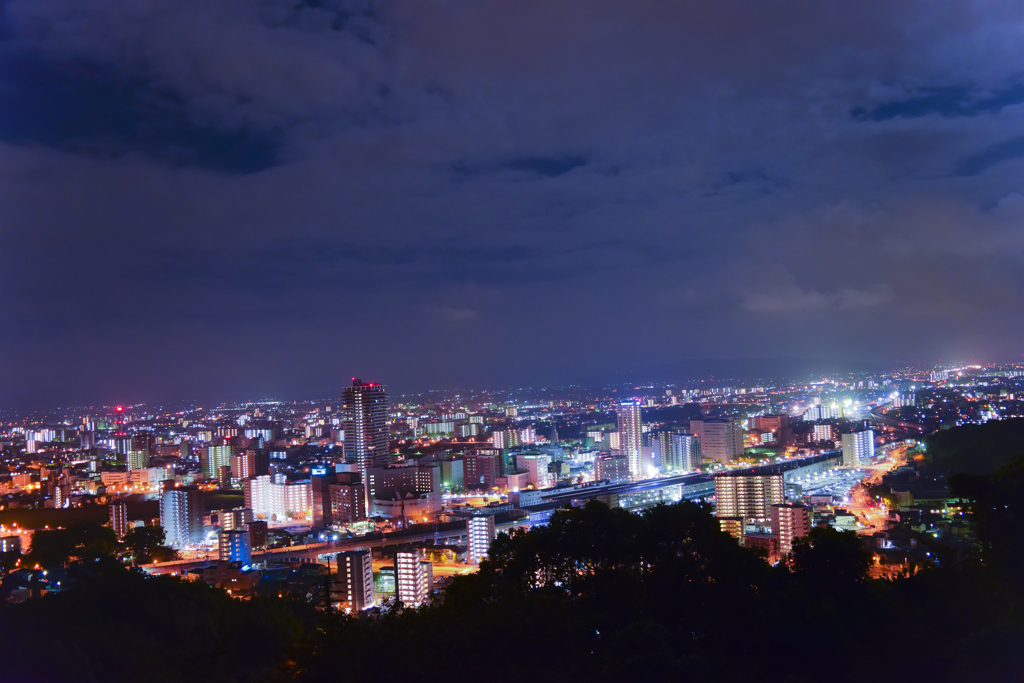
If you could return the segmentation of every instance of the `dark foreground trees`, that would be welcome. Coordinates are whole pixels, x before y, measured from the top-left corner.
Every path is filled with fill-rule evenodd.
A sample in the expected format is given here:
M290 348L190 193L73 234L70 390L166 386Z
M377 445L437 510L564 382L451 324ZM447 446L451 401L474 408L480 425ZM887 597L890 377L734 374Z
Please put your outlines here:
M337 615L311 615L285 602L240 602L200 585L142 577L120 568L81 582L77 590L0 610L0 637L10 650L22 653L19 666L32 665L32 677L11 680L316 681L399 680L432 681L622 681L626 680L838 682L895 678L908 681L1017 681L1023 669L1020 605L1006 575L978 563L934 569L890 583L867 579L867 558L855 536L826 529L818 530L794 552L794 568L772 567L721 532L708 511L689 503L654 508L639 515L595 503L556 513L548 526L499 538L478 574L456 578L440 605L360 620Z
M355 678L372 677L384 670L397 679L473 675L488 680L556 680L617 681L650 678L701 681L860 681L895 676L908 681L1020 681L1024 655L1012 640L1024 637L1015 603L1007 602L1007 586L986 567L939 568L891 583L867 579L870 557L853 534L820 528L794 551L794 568L771 567L721 532L708 512L690 503L654 508L639 516L593 503L586 507L557 513L549 526L498 539L480 573L455 580L442 605L368 623L339 619L314 635L297 656L295 673L303 680L328 680L334 658L341 657Z

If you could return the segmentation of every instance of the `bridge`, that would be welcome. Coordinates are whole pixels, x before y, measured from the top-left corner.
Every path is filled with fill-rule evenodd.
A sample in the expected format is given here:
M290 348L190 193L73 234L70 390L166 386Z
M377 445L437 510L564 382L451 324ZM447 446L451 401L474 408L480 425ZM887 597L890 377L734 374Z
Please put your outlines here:
M871 419L877 423L908 434L923 435L927 430L926 426L916 422L890 417L884 412L886 408L890 407L892 403L885 403L870 410Z

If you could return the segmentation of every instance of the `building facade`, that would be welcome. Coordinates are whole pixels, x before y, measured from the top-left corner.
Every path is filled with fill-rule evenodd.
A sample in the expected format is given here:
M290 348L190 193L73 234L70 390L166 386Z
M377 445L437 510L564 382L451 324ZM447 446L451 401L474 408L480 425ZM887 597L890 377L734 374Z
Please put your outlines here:
M677 472L689 472L699 469L701 460L699 442L695 436L686 432L676 431L663 431L657 433L653 441L660 457L661 463L664 467Z
M331 523L336 524L346 525L368 518L368 513L366 505L365 489L363 485L361 476L356 472L337 473L337 481L328 486Z
M231 530L223 530L218 533L218 553L220 561L238 562L245 566L252 565L252 548L250 532L246 529L233 529Z
M761 475L728 473L715 476L716 516L723 517L742 517L749 523L766 524L771 521L771 506L785 503L785 491L783 475L779 473Z
M406 606L417 607L423 604L429 599L430 587L426 570L419 551L398 551L396 555L395 565L396 579L396 598Z
M733 419L721 418L711 419L690 420L690 432L699 440L702 462L715 461L725 464L733 461L743 455L743 432L739 422Z
M375 601L371 550L367 548L358 549L341 552L337 554L338 583L335 588L335 594L350 613L356 613L374 606Z
M617 422L619 438L619 449L627 459L630 475L635 478L643 475L641 460L642 436L641 402L637 400L629 400L620 402L617 411Z
M127 504L123 501L115 501L109 505L109 520L110 526L119 540L123 539L128 531Z
M311 517L312 499L311 484L307 482L288 482L281 484L273 483L269 475L244 480L244 495L245 507L251 509L256 517L272 521L285 520L304 520Z
M160 503L160 521L165 533L165 543L174 548L181 548L201 541L203 533L203 513L200 490L194 486L168 489L161 494Z
M503 458L500 451L489 450L463 455L464 483L465 489L469 491L481 490L490 491L495 487L497 479L504 475Z
M356 461L359 473L364 475L370 466L387 464L389 449L388 410L388 400L385 388L382 384L364 383L358 379L353 379L353 385L344 389L343 406L344 452L346 458Z
M495 520L493 515L474 515L467 520L468 563L477 564L487 557L491 543L496 536L495 529Z
M628 459L625 455L611 454L605 454L597 457L594 462L595 481L607 481L611 483L618 483L628 481L630 477L630 469Z
M844 467L859 467L870 463L874 455L874 432L871 428L863 431L843 434L841 440L842 444L843 462Z
M784 557L792 553L793 541L797 538L807 536L812 528L812 511L808 506L797 504L774 504L770 509L772 534L778 538L778 548L780 556Z

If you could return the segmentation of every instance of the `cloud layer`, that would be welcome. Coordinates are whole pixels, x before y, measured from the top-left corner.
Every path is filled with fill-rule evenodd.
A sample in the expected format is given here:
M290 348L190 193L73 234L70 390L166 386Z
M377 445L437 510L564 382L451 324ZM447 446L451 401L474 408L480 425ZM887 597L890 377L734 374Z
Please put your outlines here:
M21 403L331 393L349 375L372 376L401 388L590 380L687 358L782 355L878 362L1018 356L1024 328L1018 312L1024 291L1024 160L1022 6L1016 2L863 2L853 6L797 0L762 5L743 2L522 2L220 1L8 0L0 20L0 349L0 403Z

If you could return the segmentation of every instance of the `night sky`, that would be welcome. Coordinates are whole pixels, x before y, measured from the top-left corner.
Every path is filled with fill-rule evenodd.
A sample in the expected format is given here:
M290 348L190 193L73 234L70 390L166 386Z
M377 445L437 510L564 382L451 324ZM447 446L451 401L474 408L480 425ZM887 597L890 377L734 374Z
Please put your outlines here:
M1019 2L748 0L681 2L517 1L6 0L0 29L0 405L23 405L336 395L353 374L403 390L629 379L682 359L804 357L878 364L1019 359L1024 328L1024 13Z

